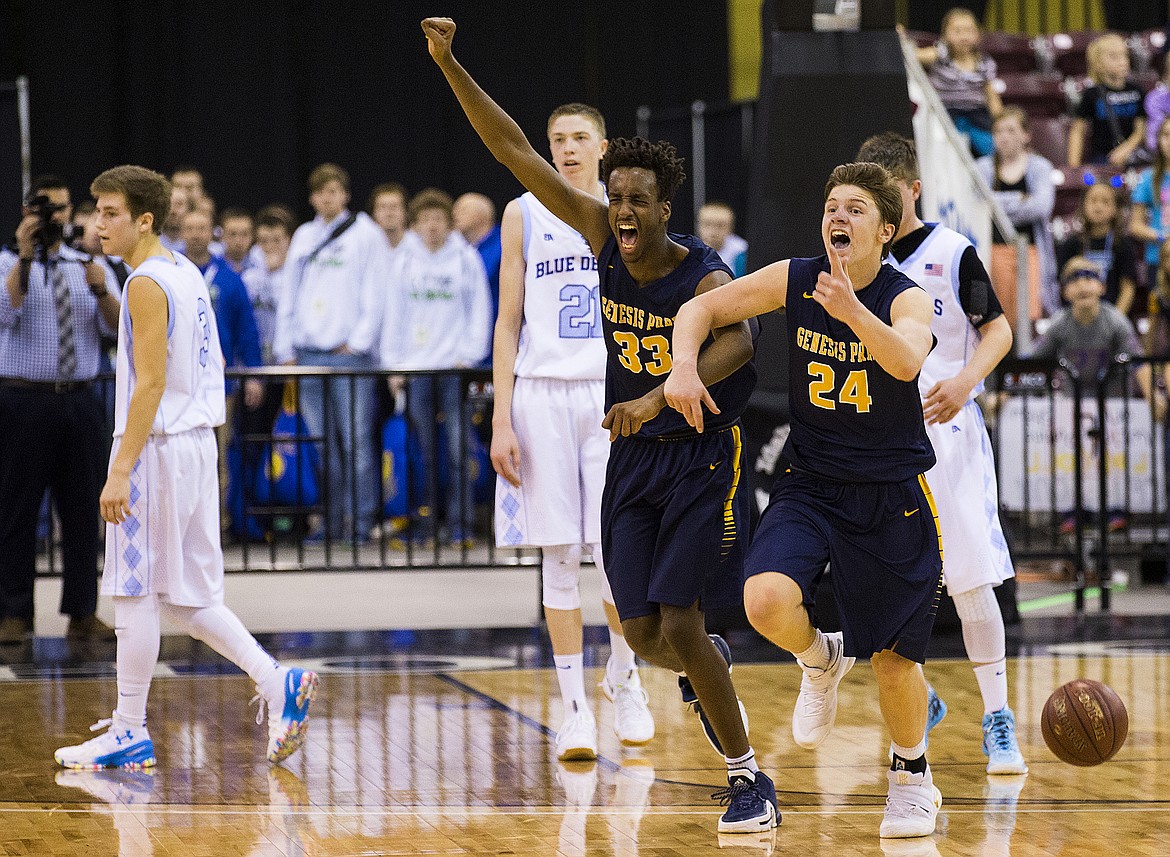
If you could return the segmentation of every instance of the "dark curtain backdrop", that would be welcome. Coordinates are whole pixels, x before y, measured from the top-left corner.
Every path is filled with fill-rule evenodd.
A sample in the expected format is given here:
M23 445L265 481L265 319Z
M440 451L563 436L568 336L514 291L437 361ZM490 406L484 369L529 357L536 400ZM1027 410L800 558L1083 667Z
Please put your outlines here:
M727 10L723 2L645 3L608 0L562 5L530 2L311 2L192 0L61 2L0 0L0 80L25 74L30 78L33 170L64 174L78 196L101 169L129 161L169 172L177 163L198 165L219 207L238 204L253 208L272 201L286 201L307 216L306 175L318 162L335 161L351 171L355 205L362 205L374 184L396 179L413 192L432 184L453 193L481 190L502 205L520 189L474 135L427 51L419 20L440 10L457 20L456 56L518 122L543 153L546 115L558 104L572 100L593 103L606 115L611 136L633 135L637 105L664 108L696 99L725 100L728 92ZM0 200L6 214L19 200ZM4 216L8 234L15 219Z

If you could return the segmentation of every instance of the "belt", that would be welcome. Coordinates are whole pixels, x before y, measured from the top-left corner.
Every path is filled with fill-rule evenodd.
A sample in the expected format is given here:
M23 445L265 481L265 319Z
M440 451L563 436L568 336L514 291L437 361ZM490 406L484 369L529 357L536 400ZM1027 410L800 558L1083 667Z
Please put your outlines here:
M37 381L15 378L0 378L0 387L19 389L36 390L58 394L90 389L93 385L93 380L57 381Z

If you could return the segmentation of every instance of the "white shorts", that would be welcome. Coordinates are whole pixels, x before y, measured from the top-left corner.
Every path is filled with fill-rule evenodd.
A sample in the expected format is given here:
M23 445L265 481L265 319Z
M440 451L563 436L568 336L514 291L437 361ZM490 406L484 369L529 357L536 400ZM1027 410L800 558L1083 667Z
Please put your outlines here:
M158 595L171 604L203 608L224 603L224 569L220 535L220 512L216 438L212 428L201 428L173 435L150 435L130 478L131 515L119 525L107 524L105 562L101 588L103 595L118 596ZM116 456L122 440L115 437L110 461Z
M521 487L516 487L497 476L495 515L496 544L500 547L534 547L554 545L595 544L600 542L600 505L610 447L609 432L600 426L604 416L604 381L516 378L512 404L512 422L519 446Z
M938 512L944 557L944 579L951 596L988 584L995 586L1014 575L1014 570L998 514L998 495L994 461L990 442L979 406L971 400L949 423L926 426L938 462L926 475Z

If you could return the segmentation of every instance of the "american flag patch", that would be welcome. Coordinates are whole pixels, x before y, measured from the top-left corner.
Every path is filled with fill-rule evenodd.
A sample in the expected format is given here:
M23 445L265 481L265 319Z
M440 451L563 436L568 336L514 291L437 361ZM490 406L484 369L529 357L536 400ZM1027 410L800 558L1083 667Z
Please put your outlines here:
M927 263L924 266L924 274L941 277L944 277L944 268L943 264Z

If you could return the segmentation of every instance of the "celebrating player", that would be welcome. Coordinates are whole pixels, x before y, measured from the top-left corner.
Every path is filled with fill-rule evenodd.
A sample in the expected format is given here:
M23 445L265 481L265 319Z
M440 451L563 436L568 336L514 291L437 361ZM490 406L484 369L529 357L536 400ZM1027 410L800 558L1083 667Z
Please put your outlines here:
M607 349L605 425L612 441L602 501L602 542L607 572L626 639L644 660L680 673L684 700L695 703L706 734L728 763L729 787L718 794L730 805L718 824L721 832L753 832L773 828L779 821L772 781L758 769L730 674L730 651L723 640L706 636L703 609L737 602L741 596L741 563L745 533L737 499L741 449L738 420L754 383L752 327L741 322L719 327L696 359L696 370L723 411L707 433L699 434L665 406L661 381L671 367L672 320L680 305L695 295L718 290L732 277L715 252L694 237L667 233L672 197L683 179L681 165L668 143L653 145L642 139L612 141L601 164L610 202L575 188L534 150L514 121L477 85L451 54L455 25L450 19L432 18L422 22L430 54L443 73L472 124L489 149L553 215L581 233L598 261L601 320Z
M493 365L494 407L491 455L498 475L495 516L497 544L502 547L537 546L542 548L542 596L565 713L555 746L560 760L596 758L596 724L585 693L579 578L582 545L589 545L595 562L601 569L600 502L609 445L607 431L602 427L605 371L596 260L581 234L555 217L533 194L527 193L508 204L503 215L499 314L496 322ZM581 103L557 107L548 120L548 135L554 167L575 188L603 201L605 190L599 179L600 160L607 147L603 118L598 110ZM631 647L626 643L607 579L603 576L603 603L610 630L611 652L601 689L614 703L614 729L623 744L644 744L654 736L654 726Z
M943 578L961 621L965 648L972 663L984 704L982 750L988 757L988 774L1024 774L1028 770L1016 739L1014 714L1008 705L1005 626L993 588L1015 574L999 517L996 472L990 442L976 397L986 377L1011 349L1012 333L987 274L969 239L942 224L925 224L915 213L915 202L922 191L914 142L893 132L873 136L863 144L857 159L882 164L894 177L903 197L903 216L891 250L892 263L928 291L936 307L931 325L938 344L925 361L919 380L928 434L939 461L927 474L939 512L940 529L947 558ZM931 688L929 696L928 731L942 718L946 707Z
M666 400L701 432L720 407L696 371L699 348L712 329L785 307L790 374L791 432L782 455L783 467L746 559L745 607L752 625L771 641L795 654L804 673L793 719L793 738L800 747L816 747L826 738L835 720L838 684L857 658L871 656L883 717L893 739L894 754L881 836L897 839L932 834L941 800L925 758L927 689L921 670L939 596L942 560L935 511L923 474L936 460L926 435L916 379L932 344L930 299L924 290L883 261L903 215L898 186L881 166L861 163L836 167L826 184L822 236L827 256L779 261L722 288L697 296L677 313L674 335L674 367L666 385ZM827 635L812 626L809 613L826 562L832 562L831 582L845 632Z

